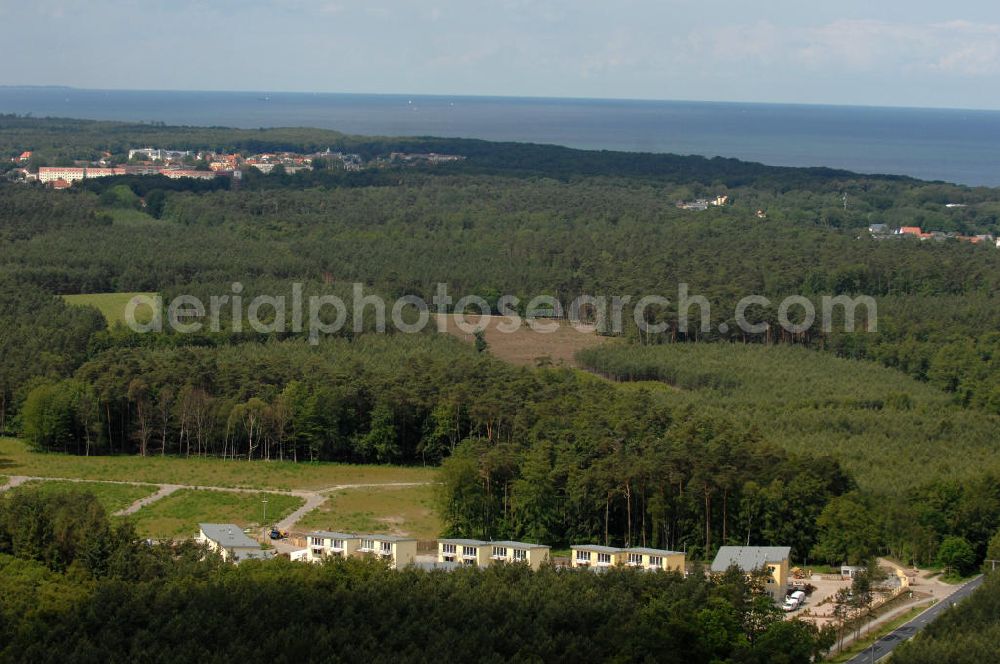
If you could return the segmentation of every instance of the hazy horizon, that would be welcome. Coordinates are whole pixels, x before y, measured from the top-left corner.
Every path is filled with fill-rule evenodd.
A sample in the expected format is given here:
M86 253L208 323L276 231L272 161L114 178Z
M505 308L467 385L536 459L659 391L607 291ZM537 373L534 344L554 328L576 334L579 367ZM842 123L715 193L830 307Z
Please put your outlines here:
M148 0L142 4L126 0L42 0L36 3L0 3L0 38L10 54L0 84L66 85L83 89L307 92L642 100L691 100L724 102L1000 110L1000 9L985 0L964 0L924 7L899 0L854 0L807 6L792 0L771 0L765 8L736 0L625 0L612 7L594 0L499 0L490 3L438 0L416 3L405 0L217 0Z
M892 105L886 104L802 102L781 100L762 101L721 98L717 99L630 97L592 97L565 95L541 95L487 94L434 92L430 93L409 91L395 92L379 92L347 90L343 91L323 90L293 90L202 88L129 88L93 87L58 84L0 84L0 89L33 89L61 89L98 92L125 92L251 94L318 95L368 96L385 97L409 97L507 99L612 102L647 102L721 104L771 106L833 107L912 110L945 110L992 113L1000 113L1000 107L993 108L938 105Z

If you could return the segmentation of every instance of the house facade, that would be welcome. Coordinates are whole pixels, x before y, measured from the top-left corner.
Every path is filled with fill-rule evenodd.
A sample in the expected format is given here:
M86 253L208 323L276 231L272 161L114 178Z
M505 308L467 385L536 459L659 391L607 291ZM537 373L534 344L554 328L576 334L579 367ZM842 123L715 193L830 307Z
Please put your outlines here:
M719 574L726 572L730 567L735 566L748 575L752 573L761 571L766 574L764 590L776 600L783 598L788 586L790 547L785 546L757 547L723 546L719 550L711 566L712 573Z
M305 560L312 562L319 562L327 558L334 557L344 558L354 555L360 546L360 537L354 534L325 531L315 531L307 534L307 544Z
M480 540L455 538L457 539L438 539L438 551L437 562L442 563L454 563L464 565L473 565L484 567L490 565L490 547L488 542Z
M641 547L624 549L624 564L631 567L637 567L649 571L677 571L682 573L685 571L686 555L682 552Z
M622 554L624 549L599 545L586 544L571 546L571 567L605 568L620 564L624 564Z
M486 567L499 562L528 564L535 571L550 559L550 547L546 545L514 541L489 541L470 539L439 539L437 562L442 563L453 563Z
M626 548L597 545L576 545L571 548L571 567L587 567L599 569L619 565L651 571L675 571L684 572L686 560L683 552L642 547L630 547Z
M489 543L489 558L491 562L525 563L535 570L539 569L541 565L549 561L551 548L545 545L514 541L494 541Z
M391 535L358 534L359 545L354 554L361 556L375 556L388 561L393 568L398 569L414 563L416 559L417 542L415 539Z

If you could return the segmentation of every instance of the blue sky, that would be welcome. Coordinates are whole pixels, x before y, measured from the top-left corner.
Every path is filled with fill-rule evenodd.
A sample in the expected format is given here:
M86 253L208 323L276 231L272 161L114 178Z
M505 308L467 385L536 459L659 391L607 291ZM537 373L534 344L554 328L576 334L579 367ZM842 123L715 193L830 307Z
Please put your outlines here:
M995 0L953 0L941 3L883 0L825 2L780 0L491 0L367 0L0 0L0 43L4 44L5 66L0 69L0 84L56 84L98 88L406 93L799 102L1000 109L1000 7Z

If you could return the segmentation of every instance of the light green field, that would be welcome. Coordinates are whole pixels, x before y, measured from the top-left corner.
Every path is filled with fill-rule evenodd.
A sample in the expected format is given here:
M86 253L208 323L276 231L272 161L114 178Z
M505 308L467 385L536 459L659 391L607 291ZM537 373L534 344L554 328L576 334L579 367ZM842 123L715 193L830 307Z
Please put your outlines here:
M195 537L200 522L219 523L232 523L242 527L259 527L278 521L302 505L304 501L300 498L286 494L266 493L239 493L203 490L193 490L183 489L147 506L131 517L142 535L158 539ZM265 524L262 500L266 497L268 501Z
M109 328L117 322L124 322L124 318L126 307L132 298L136 296L154 296L154 293L125 292L127 293L104 293L69 295L63 296L64 300L71 305L90 306L97 308L108 322ZM136 321L141 322L148 322L153 314L148 307L144 305L136 308Z
M296 526L296 530L315 530L319 529L339 531L385 533L404 535L424 540L433 539L440 535L441 523L434 509L434 486L348 489L334 493L324 505L306 514Z
M23 441L11 438L0 438L0 468L7 474L41 477L180 484L185 485L248 488L267 490L319 490L345 484L371 484L407 482L436 482L437 470L432 468L320 463L269 462L207 458L144 457L134 456L82 457L31 452Z
M12 489L9 493L14 494L25 491L37 491L45 495L70 492L85 492L93 494L109 514L125 509L136 501L152 494L158 489L153 486L139 486L123 484L87 482L55 481L29 481Z
M108 209L103 211L112 217L113 224L117 226L140 227L150 227L158 225L162 225L162 222L141 211L132 209Z

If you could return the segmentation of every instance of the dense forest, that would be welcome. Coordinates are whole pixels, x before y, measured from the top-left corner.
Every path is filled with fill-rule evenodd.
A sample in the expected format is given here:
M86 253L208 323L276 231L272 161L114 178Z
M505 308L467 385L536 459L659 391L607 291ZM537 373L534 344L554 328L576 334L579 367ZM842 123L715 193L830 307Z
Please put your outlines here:
M799 620L787 621L766 595L759 595L759 580L735 571L710 580L701 574L647 573L624 569L602 574L545 567L536 573L521 565L466 569L450 573L411 569L395 572L377 560L332 560L320 566L281 561L227 565L194 543L151 547L136 537L129 522L110 523L95 498L85 492L51 495L31 492L0 498L0 662L62 662L70 652L76 662L167 662L240 658L252 661L383 661L388 652L396 662L428 661L428 653L456 659L474 653L478 661L574 662L587 661L648 662L706 661L748 664L807 664L833 645L834 635Z
M158 177L101 178L58 192L23 184L0 184L0 407L0 428L23 435L39 449L77 454L213 455L233 458L443 464L447 487L441 501L450 534L656 544L708 555L723 542L789 543L797 555L839 562L887 552L920 563L933 563L945 538L964 538L981 558L996 527L996 418L1000 410L1000 251L981 244L872 238L868 224L911 225L966 234L1000 231L1000 198L995 190L829 170L776 168L724 159L571 150L559 147L426 138L366 138L305 129L238 130L5 117L0 118L0 154L34 150L34 166L94 158L106 150L118 159L134 145L223 150L346 150L372 158L396 149L461 154L465 161L424 168L385 166L355 173L328 167L294 175L248 174L239 187ZM580 357L586 366L614 383L565 369L515 369L458 342L428 334L378 337L363 323L311 347L300 333L217 332L140 334L106 327L95 310L66 306L55 295L92 292L225 293L236 280L252 293L283 293L297 280L313 292L347 293L353 281L387 298L413 294L429 300L441 282L457 297L476 293L495 307L501 295L557 297L565 304L580 294L669 297L672 304L648 311L647 321L675 323L653 335L627 321L616 344ZM772 323L766 332L748 334L732 324L735 303L751 292L776 300L786 296L871 295L878 313L867 311L857 330L781 332L773 309L753 310L755 319ZM707 329L679 326L678 284L711 302ZM676 201L727 194L728 204L701 212L676 208Z
M997 645L1000 641L1000 575L993 573L988 575L982 587L969 598L947 612L932 623L912 641L901 645L894 653L891 661L895 664L936 664L940 662L948 662L952 664L976 664L995 661L997 656ZM1000 555L1000 545L996 551Z

